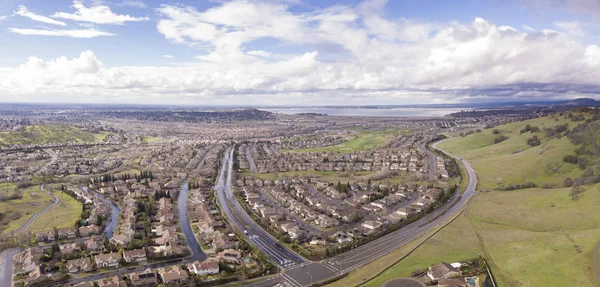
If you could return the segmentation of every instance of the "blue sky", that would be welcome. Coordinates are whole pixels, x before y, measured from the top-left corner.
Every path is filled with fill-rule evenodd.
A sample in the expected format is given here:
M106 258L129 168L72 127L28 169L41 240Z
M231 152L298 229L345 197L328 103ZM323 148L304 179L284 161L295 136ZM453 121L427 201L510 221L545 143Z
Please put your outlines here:
M416 0L312 1L243 0L223 1L181 1L177 3L145 0L69 1L29 1L5 0L0 7L0 77L1 101L62 102L121 102L235 104L245 103L272 104L390 104L439 103L598 97L597 80L600 63L598 28L600 16L600 1L575 0L453 1Z

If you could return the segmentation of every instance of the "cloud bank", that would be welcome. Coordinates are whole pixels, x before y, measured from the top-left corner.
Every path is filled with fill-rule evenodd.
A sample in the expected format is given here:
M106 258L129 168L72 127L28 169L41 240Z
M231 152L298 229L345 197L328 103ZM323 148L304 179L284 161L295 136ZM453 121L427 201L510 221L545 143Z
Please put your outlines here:
M0 93L17 97L46 99L51 96L84 98L88 101L215 104L390 104L471 101L485 101L504 98L517 99L595 97L600 93L600 46L584 45L576 41L577 34L583 33L579 26L567 23L556 23L560 30L524 31L478 18L468 22L435 23L405 19L389 19L384 12L385 1L365 1L357 6L339 5L304 13L291 13L289 3L273 2L230 1L204 11L182 5L164 5L157 9L160 19L157 23L157 32L176 45L185 45L199 49L196 62L183 63L179 66L105 67L93 51L86 51L74 59L60 58L47 61L33 57L20 67L0 69ZM273 38L279 45L297 47L294 53L265 48L258 50L250 48L253 41Z

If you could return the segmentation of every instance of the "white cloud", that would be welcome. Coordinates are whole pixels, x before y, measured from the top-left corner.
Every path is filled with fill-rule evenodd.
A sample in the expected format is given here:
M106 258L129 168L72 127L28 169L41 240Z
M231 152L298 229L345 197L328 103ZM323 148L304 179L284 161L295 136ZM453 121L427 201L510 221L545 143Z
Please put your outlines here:
M17 11L15 11L15 15L17 15L29 18L35 21L56 25L62 26L66 26L66 23L52 19L51 18L35 14L30 11L24 6L20 5L17 9Z
M250 50L252 51L248 51L247 54L250 55L262 57L269 57L273 54L262 50Z
M174 43L198 47L207 51L195 61L175 66L104 67L93 52L86 52L74 59L42 60L34 57L21 67L0 70L0 93L17 100L21 97L78 95L87 101L137 102L141 99L166 103L196 102L226 104L298 104L371 103L390 104L484 100L495 97L508 97L512 98L594 96L600 95L600 48L596 45L582 45L572 33L547 29L521 30L509 26L497 25L479 17L471 21L440 23L416 21L411 19L389 19L383 13L381 0L357 6L334 6L303 13L291 13L287 3L236 1L223 3L205 11L185 6L163 6L157 10L161 17L157 24L158 32ZM275 43L257 48L256 42L264 39Z
M144 9L148 8L146 4L143 1L139 0L125 0L116 5L121 6L125 6L134 7L142 9Z
M35 29L8 28L7 30L10 32L19 34L24 35L29 35L52 36L68 37L75 38L92 38L102 36L112 36L116 35L111 33L92 29L86 29L64 30Z
M99 24L110 24L121 25L127 22L136 22L149 20L149 17L135 17L128 15L119 15L114 13L108 6L102 5L87 7L80 1L73 1L72 7L76 9L75 13L56 12L52 17L77 21L88 22Z
M171 55L167 54L163 55L163 57L171 59L174 59L175 57Z
M569 34L571 34L577 36L583 36L587 33L583 30L582 26L584 25L578 21L565 22L563 21L557 21L552 23L561 30Z

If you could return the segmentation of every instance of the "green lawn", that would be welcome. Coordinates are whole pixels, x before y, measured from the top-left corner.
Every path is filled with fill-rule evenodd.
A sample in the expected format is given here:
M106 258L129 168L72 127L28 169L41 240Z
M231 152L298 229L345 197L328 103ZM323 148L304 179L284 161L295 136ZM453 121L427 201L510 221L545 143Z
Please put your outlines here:
M290 150L289 152L295 152L299 153L310 152L343 152L348 153L372 149L382 146L390 140L392 136L397 135L404 131L369 131L367 132L362 132L356 135L352 135L349 140L339 145L324 147L314 148L310 148L294 150Z
M2 221L2 233L6 234L18 229L32 216L39 211L51 205L53 201L52 197L45 193L40 191L39 186L33 186L22 191L22 199L0 202L0 213L4 214L4 218Z
M560 124L569 123L570 129L577 124L558 116L558 121L549 117L530 120L503 125L464 137L456 137L439 144L438 147L469 160L479 176L479 187L485 189L492 189L501 188L511 184L522 184L528 181L535 183L539 186L546 184L556 187L560 187L566 177L578 177L583 172L575 165L561 161L565 155L573 155L576 148L567 137L547 139L543 131L533 134L529 132L520 135L520 130L528 124L539 127L554 127ZM530 147L526 141L534 135L536 135L543 140L540 146ZM494 139L500 135L493 134L493 129L498 129L501 135L505 135L509 139L493 145Z
M51 124L46 125L28 126L25 131L20 131L0 132L0 146L4 145L19 144L30 144L53 143L78 142L96 142L100 141L110 134L106 132L94 133L82 130L76 127L63 125Z
M73 226L79 218L82 211L82 203L74 199L62 192L54 192L60 198L61 202L49 210L32 222L27 230L33 231L38 230L48 230L55 227L58 228Z

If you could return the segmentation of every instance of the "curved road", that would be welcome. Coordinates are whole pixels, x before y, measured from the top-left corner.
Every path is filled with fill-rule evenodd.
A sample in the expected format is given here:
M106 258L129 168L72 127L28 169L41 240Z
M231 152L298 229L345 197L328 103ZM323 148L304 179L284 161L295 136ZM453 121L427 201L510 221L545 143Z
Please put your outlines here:
M440 151L449 156L459 160L465 167L469 175L469 184L461 196L460 189L456 191L450 203L446 204L424 217L398 230L344 253L320 262L314 262L293 266L285 270L281 277L274 280L263 281L249 286L274 286L280 284L285 284L293 286L306 286L344 274L361 267L416 239L446 222L458 214L467 206L472 196L476 194L477 178L475 172L467 161L437 148L439 142L433 143L432 148ZM265 252L271 259L275 259L269 253ZM233 202L235 199L226 202Z
M51 192L45 192L55 198L53 204L42 210L33 215L22 227L15 231L17 232L21 232L27 229L32 222L40 215L44 213L55 206L60 202L60 199L55 195ZM44 192L44 185L41 185L40 188L41 191Z
M256 283L246 285L247 287L284 286L300 287L306 286L344 274L361 267L368 263L381 257L447 222L462 211L476 192L477 180L476 174L467 161L441 150L436 147L439 141L431 146L451 157L458 159L465 167L469 175L469 183L464 193L461 195L458 189L453 196L451 204L446 204L432 213L398 230L344 253L320 262L309 262L294 252L284 247L274 238L255 223L243 209L233 194L231 186L231 176L233 149L229 148L225 154L219 177L218 183L215 189L220 206L230 222L238 228L247 232L246 236L250 242L258 248L277 265L285 268L279 277L272 277ZM113 273L126 274L137 269L133 267L125 270L120 270L107 274L99 274L87 277L69 280L71 284L103 278ZM167 262L149 265L154 268L176 264L180 264L181 260L176 263ZM149 266L137 267L141 269Z

